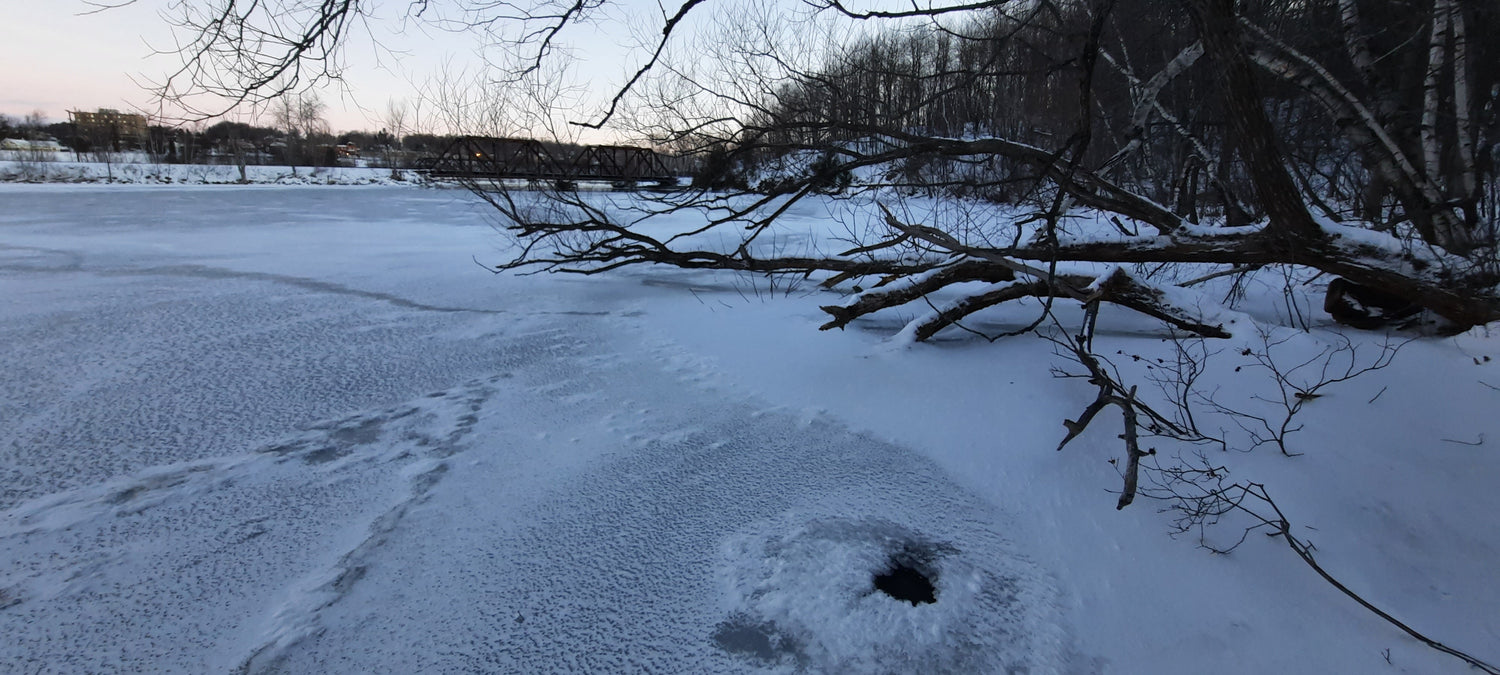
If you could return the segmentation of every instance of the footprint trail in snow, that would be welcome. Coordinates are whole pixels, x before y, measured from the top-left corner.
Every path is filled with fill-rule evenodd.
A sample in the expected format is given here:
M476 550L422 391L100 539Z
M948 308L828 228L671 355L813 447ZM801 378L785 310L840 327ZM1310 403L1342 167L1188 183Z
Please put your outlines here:
M31 672L96 670L109 667L188 672L615 672L649 670L688 672L824 671L1037 672L1061 669L1066 650L1051 583L999 529L1004 517L962 491L915 454L818 419L775 410L712 389L713 374L665 345L630 353L604 348L588 329L622 330L581 320L509 339L510 369L403 405L321 423L247 455L152 468L127 477L28 501L0 516L0 631L11 637L0 648L0 659ZM937 603L913 605L876 592L870 580L898 556L916 551L935 580Z

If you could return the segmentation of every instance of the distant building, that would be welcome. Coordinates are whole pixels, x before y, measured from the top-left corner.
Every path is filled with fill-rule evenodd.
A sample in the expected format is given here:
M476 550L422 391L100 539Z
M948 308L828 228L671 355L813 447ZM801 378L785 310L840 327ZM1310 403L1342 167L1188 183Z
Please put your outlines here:
M111 142L119 142L134 145L144 144L148 137L148 117L137 113L123 113L117 110L102 108L94 112L76 111L67 111L80 137L95 139L107 139Z

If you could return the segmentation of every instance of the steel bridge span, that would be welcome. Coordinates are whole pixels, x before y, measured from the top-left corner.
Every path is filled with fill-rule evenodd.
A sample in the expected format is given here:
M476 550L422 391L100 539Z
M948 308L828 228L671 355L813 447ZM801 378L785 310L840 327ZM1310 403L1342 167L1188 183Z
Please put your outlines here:
M655 182L665 184L676 180L677 172L672 171L662 156L648 149L628 146L597 145L583 147L550 145L535 140L464 136L454 139L439 156L422 161L417 168L431 176L441 178L489 180L510 179L542 180L563 182L586 181L607 181L615 183Z

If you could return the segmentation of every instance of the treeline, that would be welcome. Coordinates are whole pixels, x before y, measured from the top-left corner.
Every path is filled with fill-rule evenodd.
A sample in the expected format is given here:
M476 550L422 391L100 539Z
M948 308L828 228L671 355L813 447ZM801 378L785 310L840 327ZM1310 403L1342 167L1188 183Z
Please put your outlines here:
M220 121L197 132L180 129L158 129L166 133L182 147L196 147L198 152L184 156L182 161L190 163L212 163L233 162L237 156L248 156L250 164L284 164L318 166L353 163L355 159L363 159L368 165L396 168L408 168L420 157L438 153L452 141L452 136L417 133L396 136L388 131L354 131L335 134L318 131L285 130L230 121Z
M763 75L767 94L733 137L697 140L711 151L706 162L707 182L739 182L776 156L859 143L861 156L944 138L1000 138L1057 152L1191 218L1206 210L1227 216L1231 224L1258 217L1241 136L1227 120L1228 101L1199 39L1200 32L1181 3L1122 0L1008 4L978 16L887 30L838 51L815 69ZM1253 0L1240 4L1250 58L1258 69L1262 100L1299 182L1326 210L1378 223L1412 219L1413 193L1432 188L1441 193L1435 201L1459 208L1471 229L1496 219L1495 155L1500 84L1500 43L1487 37L1500 34L1500 3L1451 0ZM883 179L914 189L940 188L1011 202L1029 195L1039 176L1000 157L951 157L906 153ZM1393 154L1413 159L1414 167L1400 166Z
M106 153L143 152L154 161L165 163L333 166L341 164L349 165L359 160L371 166L407 168L421 158L439 153L453 140L452 136L413 132L397 137L387 131L355 131L336 134L317 131L288 130L231 121L222 121L197 129L156 125L148 126L145 135L134 135L114 130L81 129L73 122L49 122L38 112L19 119L0 114L0 137L37 141L56 141L82 157L101 156Z
M458 136L411 132L398 137L388 131L355 131L333 134L320 130L320 122L305 124L289 123L280 128L223 120L199 129L151 125L144 136L125 135L118 130L81 129L73 122L47 123L39 112L18 120L0 114L0 138L57 142L83 159L111 161L110 155L125 152L145 153L153 162L173 164L218 164L300 166L365 166L397 169L418 168L445 151ZM584 145L554 141L538 141L546 151L556 158L571 158L585 149ZM665 156L663 160L687 173L688 164Z
M73 126L68 123L49 123L41 112L35 112L20 118L16 118L9 115L0 114L0 138L11 138L25 140L58 140L72 133Z

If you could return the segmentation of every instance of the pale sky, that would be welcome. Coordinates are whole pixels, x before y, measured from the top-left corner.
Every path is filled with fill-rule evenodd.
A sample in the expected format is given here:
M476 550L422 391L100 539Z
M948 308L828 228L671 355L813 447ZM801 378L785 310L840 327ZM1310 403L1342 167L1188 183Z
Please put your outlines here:
M85 0L0 0L0 15L6 24L0 42L0 113L17 118L40 109L50 122L67 121L67 111L103 108L155 110L149 95L140 84L169 72L176 63L173 56L152 56L152 48L172 45L169 24L157 13L170 4L168 0L145 0L92 15ZM435 73L458 70L473 65L474 39L465 35L403 26L389 19L370 26L385 49L373 47L370 39L362 38L347 49L346 89L326 88L320 94L327 106L326 116L334 131L378 129L389 99L413 99L414 84L428 81ZM580 48L601 89L617 79L625 64L619 44L627 39L623 27L611 34L608 28L590 28ZM397 12L406 4L399 0L378 5ZM644 3L654 11L656 4L653 0L629 0L626 4Z
M176 4L207 6L215 0L94 0L125 5L100 12L86 0L0 0L0 113L18 118L39 109L50 122L67 121L67 111L109 108L154 112L157 108L143 84L163 78L179 64L176 55L152 55L152 48L168 49L173 45L170 21L158 14ZM446 74L477 71L479 41L473 34L445 32L414 21L401 21L401 14L412 6L411 0L367 0L363 4L387 15L378 17L345 48L345 85L320 91L332 131L380 130L388 101L416 101L418 87ZM665 11L674 11L681 3L655 0L612 0L586 24L573 26L560 41L572 58L572 89L548 102L568 107L567 121L596 120L608 99L648 55L631 34L653 41L660 33ZM783 25L795 32L802 30L794 12L807 6L795 0L723 0L700 6L678 30L678 37L697 29L690 25L712 25L715 12L733 12L736 6L785 17ZM912 0L854 0L848 4L858 8L910 8ZM436 120L436 106L428 101L421 130L442 133L449 130ZM506 107L509 94L497 94L471 109ZM235 119L270 126L269 114L252 119L243 113ZM917 0L922 5L946 5L957 0ZM451 9L464 3L437 1L430 6ZM870 27L854 21L845 31ZM607 138L612 131L584 133ZM510 4L493 2L491 8Z

